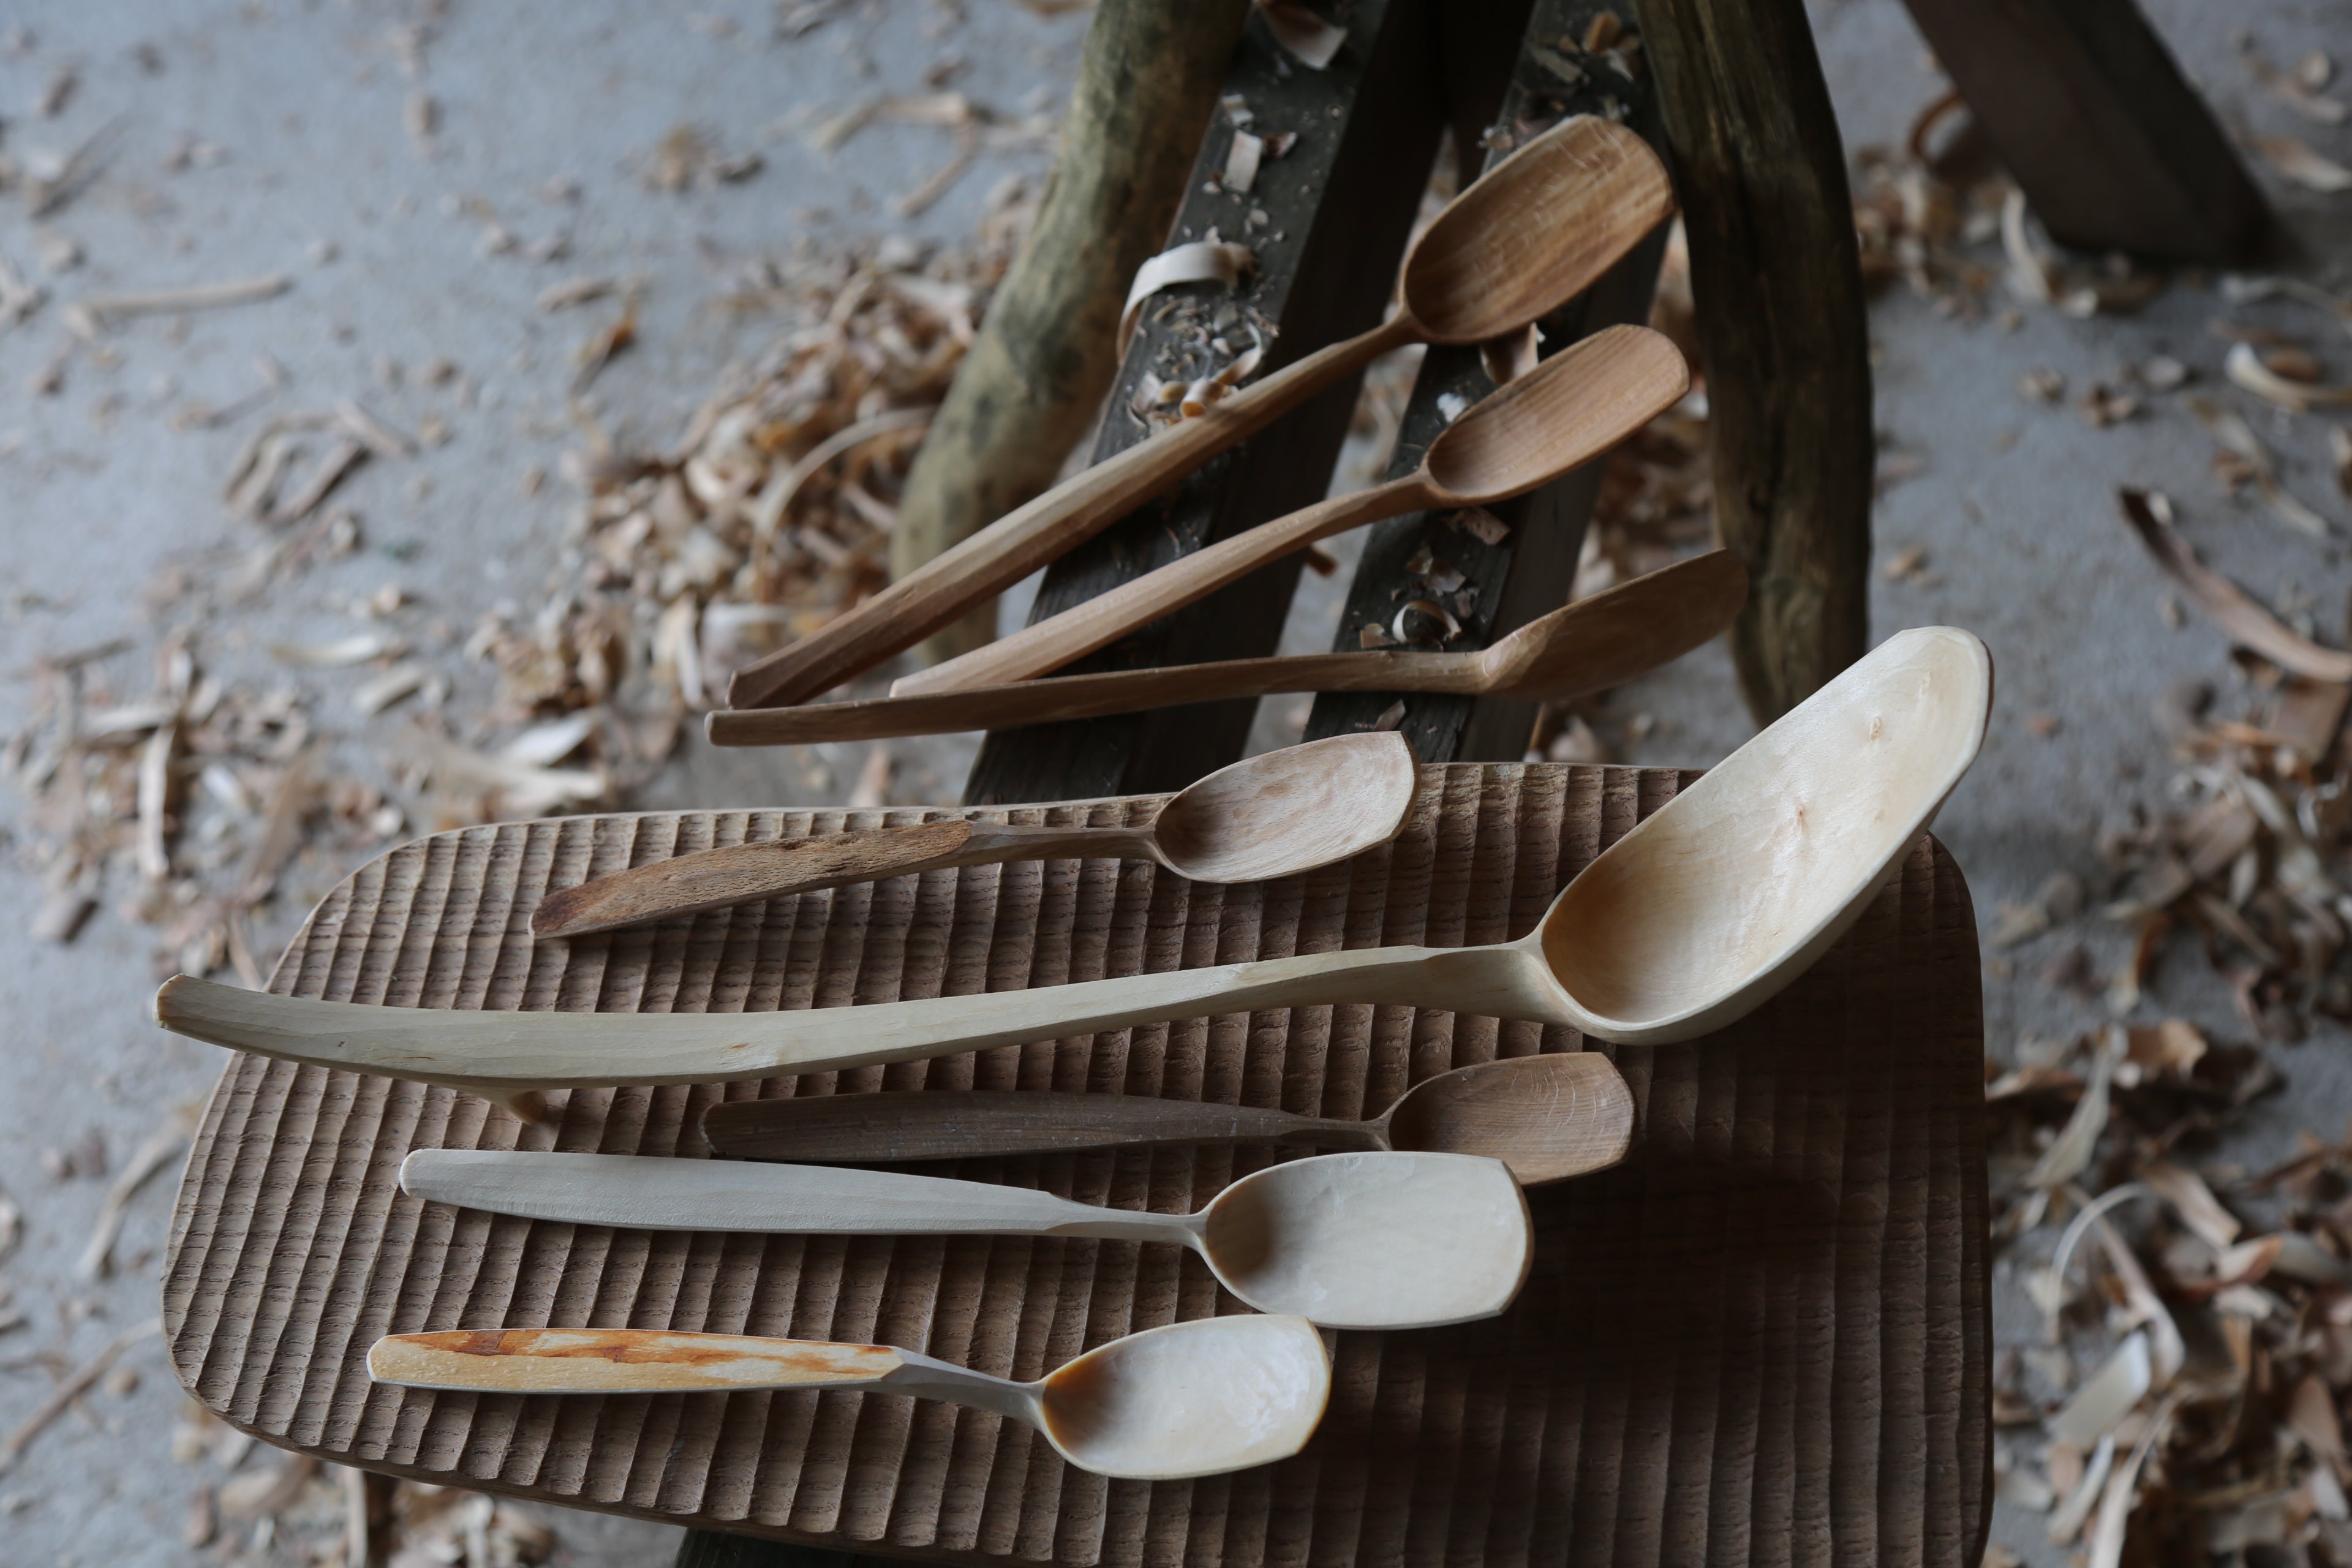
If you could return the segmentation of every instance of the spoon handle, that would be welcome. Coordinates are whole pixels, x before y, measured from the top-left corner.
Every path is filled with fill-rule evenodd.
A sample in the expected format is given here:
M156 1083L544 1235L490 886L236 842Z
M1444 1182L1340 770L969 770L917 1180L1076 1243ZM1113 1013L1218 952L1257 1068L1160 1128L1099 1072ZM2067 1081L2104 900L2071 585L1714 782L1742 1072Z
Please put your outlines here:
M1431 505L1442 493L1418 472L1379 486L1326 500L1199 550L978 649L902 678L891 689L898 696L985 687L1044 675L1317 541L1378 520Z
M163 1027L213 1044L288 1059L436 1083L499 1098L528 1089L722 1081L923 1058L993 1046L1067 1037L1203 1015L1345 1003L1398 1004L1499 1017L1575 1023L1531 952L1510 945L1454 950L1400 947L1325 952L1044 987L860 1005L761 1013L612 1014L425 1009L299 999L175 975L158 991L153 1007Z
M908 1364L907 1353L890 1347L715 1334L619 1329L491 1329L384 1336L368 1352L369 1373L377 1382L435 1389L479 1392L615 1394L820 1386L857 1387L879 1383Z
M741 709L802 701L878 665L1062 554L1200 466L1389 350L1423 340L1417 322L1402 310L1381 326L1316 352L1213 404L1203 413L1087 468L980 531L810 635L735 672L728 689L729 705Z
M947 820L800 839L745 844L697 852L641 866L549 894L531 914L531 929L539 937L568 937L884 878L1027 858L1150 852L1150 834L1121 827L1064 827Z
M706 717L708 739L720 746L793 744L957 732L1096 717L1223 699L1305 691L1436 691L1474 694L1483 689L1483 676L1476 654L1379 650L1241 659L1138 670L1097 672L974 689L819 705L716 710Z
M424 1149L413 1152L403 1163L400 1184L410 1196L533 1219L635 1228L797 1234L934 1235L950 1234L1078 1236L1190 1244L1193 1238L1192 1216L1105 1209L1029 1189L896 1173L666 1157L524 1152Z
M1054 1152L1118 1145L1288 1143L1355 1150L1384 1149L1386 1143L1368 1123L1324 1121L1278 1110L1107 1093L901 1091L827 1095L714 1104L702 1114L702 1134L714 1152L737 1158L810 1162L887 1163Z

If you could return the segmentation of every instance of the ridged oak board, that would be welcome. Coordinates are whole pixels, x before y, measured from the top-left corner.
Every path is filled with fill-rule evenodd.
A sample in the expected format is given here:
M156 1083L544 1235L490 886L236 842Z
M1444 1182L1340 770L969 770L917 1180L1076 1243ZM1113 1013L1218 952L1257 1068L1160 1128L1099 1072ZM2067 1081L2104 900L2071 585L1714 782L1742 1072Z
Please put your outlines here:
M530 1397L372 1387L363 1357L381 1334L539 1325L720 1332L895 1345L1021 1380L1131 1331L1237 1310L1194 1257L1135 1242L968 1237L803 1238L625 1231L493 1217L400 1196L398 1163L416 1146L695 1154L694 1119L718 1100L875 1089L1118 1091L1358 1119L1435 1073L1490 1058L1578 1048L1572 1030L1368 1005L1218 1018L795 1080L569 1094L538 1128L443 1089L235 1057L212 1099L176 1206L163 1282L167 1333L178 1373L207 1408L273 1444L426 1480L886 1555L1084 1568L1720 1563L1976 1563L1990 1482L1979 958L1967 889L1948 856L1924 837L1885 894L1808 975L1737 1026L1691 1046L1611 1050L1643 1112L1632 1157L1612 1170L1528 1192L1538 1242L1528 1283L1504 1318L1438 1331L1337 1335L1331 1409L1315 1442L1284 1465L1208 1481L1111 1482L1071 1469L1024 1427L933 1403L853 1392ZM534 942L529 915L549 887L712 845L948 816L942 811L649 813L486 826L420 839L362 867L314 910L270 980L278 993L396 1005L625 1012L795 1007L1034 984L1380 942L1483 943L1522 935L1565 879L1685 782L1675 771L1535 765L1436 768L1395 843L1301 879L1232 888L1187 883L1142 862L1031 862L877 883L566 942ZM1213 1147L1124 1150L927 1167L1115 1206L1185 1213L1279 1153ZM1140 822L1156 797L978 814L1060 824Z

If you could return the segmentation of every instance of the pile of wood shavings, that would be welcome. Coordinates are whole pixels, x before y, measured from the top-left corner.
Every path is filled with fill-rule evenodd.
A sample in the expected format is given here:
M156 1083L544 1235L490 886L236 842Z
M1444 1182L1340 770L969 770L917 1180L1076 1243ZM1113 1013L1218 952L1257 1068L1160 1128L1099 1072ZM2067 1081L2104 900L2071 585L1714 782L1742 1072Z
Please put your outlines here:
M547 1561L556 1552L556 1532L535 1509L467 1490L371 1475L297 1454L255 1453L254 1440L189 1401L173 1436L173 1457L204 1474L182 1523L183 1544L226 1554L286 1555L327 1568L381 1563L386 1568L517 1568Z
M614 718L602 744L624 762L657 763L675 742L679 713L718 706L734 668L823 625L884 586L898 495L927 426L973 340L979 318L1034 213L1017 186L1000 194L974 247L929 254L899 240L848 255L803 254L786 265L762 263L735 298L739 307L783 312L788 323L754 364L731 373L668 453L624 453L598 430L563 465L583 497L551 592L534 616L486 620L470 646L499 672L495 717L514 721L604 710Z

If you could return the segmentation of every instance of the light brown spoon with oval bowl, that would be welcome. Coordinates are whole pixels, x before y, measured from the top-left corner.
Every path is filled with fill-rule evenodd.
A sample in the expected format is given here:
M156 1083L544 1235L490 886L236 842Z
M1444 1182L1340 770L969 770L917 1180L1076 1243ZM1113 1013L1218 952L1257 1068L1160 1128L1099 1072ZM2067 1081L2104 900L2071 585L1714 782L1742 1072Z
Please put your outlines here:
M1610 326L1559 352L1463 412L1430 445L1412 473L1362 491L1335 497L1202 548L978 649L898 679L891 693L908 695L995 685L1044 675L1311 543L1382 518L1499 501L1549 484L1602 455L1677 402L1689 390L1688 366L1670 339L1645 327Z
M1896 634L1726 759L1607 849L1565 888L1530 933L1514 942L1461 949L1400 947L1326 952L1030 989L803 1011L650 1015L432 1010L297 999L175 976L157 993L156 1014L163 1026L218 1045L332 1067L450 1084L538 1114L530 1091L549 1088L716 1081L898 1061L1205 1015L1337 1004L1388 1004L1565 1025L1603 1040L1641 1045L1689 1040L1736 1020L1796 979L1851 925L1895 869L1977 755L1989 715L1992 667L1982 643L1960 629L1926 626Z
M799 1234L1063 1236L1168 1243L1191 1247L1233 1295L1262 1312L1294 1313L1331 1329L1398 1329L1439 1326L1499 1315L1525 1280L1531 1247L1531 1221L1520 1186L1498 1161L1442 1152L1355 1152L1312 1156L1261 1169L1223 1188L1202 1211L1185 1215L1099 1207L1029 1188L898 1173L676 1157L420 1148L402 1163L400 1185L410 1196L539 1220L669 1230Z
M708 737L718 745L748 746L900 737L1075 720L1216 700L1299 691L1431 692L1560 701L1612 688L1669 663L1714 637L1732 624L1747 596L1748 575L1730 551L1717 550L1632 579L1543 616L1478 651L1384 650L1244 659L1150 669L1105 671L971 689L830 704L717 710L707 716Z
M728 689L729 705L741 709L805 700L883 662L1052 561L1200 466L1387 351L1415 342L1476 344L1518 331L1590 286L1673 211L1673 192L1662 163L1633 130L1579 115L1536 137L1454 198L1416 241L1401 269L1399 310L1379 327L1317 352L1237 391L1193 417L1083 471L1006 515L812 634L735 672Z
M1379 1116L1364 1121L1322 1118L1251 1107L1105 1093L914 1091L835 1094L715 1103L703 1111L701 1131L713 1152L732 1157L801 1163L877 1163L1164 1144L1256 1144L1452 1152L1501 1160L1524 1186L1590 1173L1624 1159L1635 1123L1632 1093L1612 1063L1596 1052L1578 1052L1499 1059L1454 1069L1415 1084Z
M493 1329L384 1336L369 1350L368 1369L375 1382L439 1390L528 1394L621 1394L811 1388L861 1389L942 1400L989 1411L1034 1426L1071 1465L1101 1475L1150 1481L1223 1474L1289 1458L1305 1446L1323 1416L1329 1388L1328 1357L1319 1332L1300 1316L1249 1314L1194 1320L1136 1332L1095 1348L1035 1382L1015 1383L896 1347L629 1329Z
M540 937L573 936L876 879L1023 859L1129 857L1150 859L1190 880L1227 883L1272 879L1317 868L1388 842L1402 831L1417 789L1418 769L1411 744L1395 732L1336 736L1251 757L1204 777L1171 798L1144 826L1059 826L954 820L816 837L730 846L656 861L549 894L531 914L532 931Z

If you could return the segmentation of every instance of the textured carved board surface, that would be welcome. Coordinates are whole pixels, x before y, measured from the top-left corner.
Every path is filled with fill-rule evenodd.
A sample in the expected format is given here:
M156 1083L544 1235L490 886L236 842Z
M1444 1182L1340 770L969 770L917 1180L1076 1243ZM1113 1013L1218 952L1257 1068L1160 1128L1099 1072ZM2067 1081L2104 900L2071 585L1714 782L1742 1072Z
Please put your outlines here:
M445 1089L237 1056L217 1087L178 1198L163 1283L168 1341L182 1380L211 1410L270 1442L416 1478L890 1555L1123 1568L1757 1562L1968 1565L1981 1555L1990 1469L1979 962L1967 888L1944 850L1924 838L1892 887L1816 970L1742 1025L1684 1047L1612 1049L1643 1110L1633 1158L1610 1173L1531 1192L1539 1245L1528 1287L1504 1319L1436 1331L1338 1334L1331 1412L1314 1444L1284 1466L1192 1483L1112 1482L1070 1469L1025 1428L940 1404L844 1392L531 1398L372 1388L363 1354L380 1333L503 1325L625 1326L890 1342L1020 1378L1138 1328L1239 1309L1186 1250L1130 1243L1019 1238L806 1238L629 1232L491 1217L401 1196L397 1163L420 1145L698 1153L692 1119L710 1100L882 1088L1087 1089L1218 1100L1340 1117L1379 1110L1412 1080L1488 1057L1579 1048L1573 1031L1383 1006L1228 1016L800 1079L560 1095L538 1128ZM651 813L484 826L418 840L362 867L315 910L270 981L283 994L401 1005L610 1011L792 1008L1031 984L1386 942L1461 945L1524 934L1567 878L1685 782L1675 770L1460 764L1427 771L1411 825L1394 845L1301 879L1232 889L1190 884L1142 863L1056 861L935 873L598 936L533 943L530 910L551 886L713 844L938 817L946 811ZM1187 1211L1274 1155L1260 1150L1139 1149L927 1166L1122 1206ZM1157 796L1013 810L1013 821L1139 823Z

